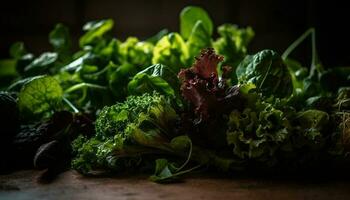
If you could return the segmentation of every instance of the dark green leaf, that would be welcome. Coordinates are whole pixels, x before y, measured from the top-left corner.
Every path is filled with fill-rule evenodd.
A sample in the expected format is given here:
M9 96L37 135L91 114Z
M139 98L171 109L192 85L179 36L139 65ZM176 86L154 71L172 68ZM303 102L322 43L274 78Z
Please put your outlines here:
M264 50L252 56L248 56L241 62L236 71L237 77L240 83L251 83L255 84L258 90L265 96L269 96L273 95L277 97L287 97L292 94L293 88L292 79L287 67L284 63L280 56L275 52L271 50Z
M68 28L62 24L57 24L54 29L50 32L49 37L49 41L54 48L55 51L58 52L61 58L61 59L65 60L69 59L71 55L70 54L71 46L72 46Z
M27 50L26 50L23 42L17 42L13 44L12 44L10 48L10 53L11 57L15 59L19 59L20 58L26 54L27 54Z
M27 73L33 74L31 73L41 73L46 72L50 67L51 68L58 58L58 54L56 53L51 52L48 52L41 54L39 57L34 60L27 66L23 70Z
M151 76L144 73L140 73L136 75L135 75L128 85L128 91L129 95L141 95L148 92L149 93L156 91L168 97L175 98L175 93L171 86L164 80L160 77L156 76Z

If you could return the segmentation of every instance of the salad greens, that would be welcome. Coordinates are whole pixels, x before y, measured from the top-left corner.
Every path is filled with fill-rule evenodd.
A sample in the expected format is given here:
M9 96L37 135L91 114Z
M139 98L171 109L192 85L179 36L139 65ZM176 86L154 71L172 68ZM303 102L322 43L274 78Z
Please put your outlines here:
M0 169L7 170L26 165L38 167L45 168L58 172L70 167L82 173L91 175L98 171L121 172L155 172L149 179L160 183L176 181L183 175L200 170L212 170L227 173L238 172L315 171L322 170L328 172L346 166L350 149L350 67L338 67L328 68L322 65L317 56L315 40L315 30L311 28L281 54L268 48L252 54L248 47L255 34L251 27L241 28L233 24L223 24L216 29L208 13L200 7L188 6L180 14L180 33L163 30L148 39L142 40L136 37L129 37L125 40L116 39L112 34L114 22L110 19L89 22L83 26L84 33L79 40L79 50L74 53L69 28L60 23L48 34L52 49L39 55L30 54L22 42L15 42L10 49L11 58L0 61L0 107L5 119L0 120L1 126L5 132L1 134L1 153L14 152L3 156ZM303 66L297 59L291 57L293 51L311 35L312 59L310 67ZM68 163L61 170L56 167L63 163Z

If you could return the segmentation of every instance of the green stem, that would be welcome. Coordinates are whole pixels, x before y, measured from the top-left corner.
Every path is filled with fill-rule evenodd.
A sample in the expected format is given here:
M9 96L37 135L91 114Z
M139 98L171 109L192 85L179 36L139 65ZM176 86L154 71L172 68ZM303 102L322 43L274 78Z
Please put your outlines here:
M311 77L315 74L316 71L321 72L322 72L323 69L322 68L319 64L318 62L318 58L316 46L316 35L315 30L314 28L310 28L296 40L286 49L282 55L282 59L285 60L286 60L291 53L309 36L311 36L312 58L311 56L310 78Z
M297 47L310 35L314 35L315 31L314 28L311 28L309 29L304 33L296 40L286 49L282 55L282 59L285 60L288 58L288 57L296 48ZM312 62L314 62L314 57L313 55ZM314 48L312 48L313 53L314 52Z
M107 87L102 86L94 84L86 83L81 83L74 85L69 88L65 90L66 95L67 94L85 87L90 88L101 90L107 90Z
M190 139L189 142L190 146L189 153L186 160L182 165L183 166L181 166L175 171L177 172L181 171L188 163L190 161L192 154L192 143Z
M185 170L175 173L172 175L173 177L178 176L191 172L196 169L197 169L203 165L198 165L194 167L189 169Z
M63 97L63 101L75 112L73 113L79 113L79 111L67 98Z

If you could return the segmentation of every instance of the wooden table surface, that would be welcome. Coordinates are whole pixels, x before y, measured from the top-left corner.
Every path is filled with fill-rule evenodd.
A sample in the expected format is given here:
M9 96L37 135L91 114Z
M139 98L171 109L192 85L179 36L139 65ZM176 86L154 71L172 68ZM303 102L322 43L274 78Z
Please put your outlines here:
M256 199L268 200L311 199L350 199L350 181L340 180L316 181L310 180L306 181L294 180L237 178L227 178L215 176L199 177L190 177L185 179L184 182L171 184L159 184L148 181L145 175L130 176L100 177L84 177L74 171L68 171L61 174L51 183L42 183L37 180L42 172L30 170L25 170L6 175L0 175L0 200L37 199L61 199L65 200L76 199L96 199L101 200L105 199L136 200L168 200L177 199L181 200L208 199L220 200L233 199L237 200Z

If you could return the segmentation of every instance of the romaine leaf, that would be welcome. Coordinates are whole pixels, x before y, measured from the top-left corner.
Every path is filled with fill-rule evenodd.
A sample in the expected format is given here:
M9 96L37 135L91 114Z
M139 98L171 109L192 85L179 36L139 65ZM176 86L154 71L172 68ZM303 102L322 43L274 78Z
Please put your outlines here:
M201 21L197 21L193 28L192 32L187 41L188 48L189 50L190 58L193 58L200 53L201 49L207 48L211 47L211 37L205 28L203 22Z
M208 35L211 36L213 32L213 23L209 16L205 10L199 7L193 6L188 6L183 9L180 14L180 31L181 35L184 39L188 39L190 36L193 29L193 28L198 21L202 21L204 27Z

